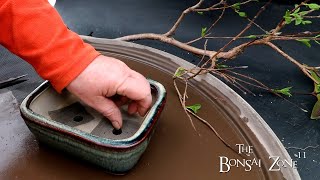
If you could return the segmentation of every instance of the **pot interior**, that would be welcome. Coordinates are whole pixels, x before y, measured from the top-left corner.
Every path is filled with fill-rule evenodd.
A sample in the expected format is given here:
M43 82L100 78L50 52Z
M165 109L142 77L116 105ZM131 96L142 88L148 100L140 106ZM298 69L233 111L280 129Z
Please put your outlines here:
M144 121L146 116L142 117L136 114L132 115L127 113L127 105L122 106L120 109L122 115L123 123L122 129L119 131L115 130L109 120L100 113L88 106L83 103L77 98L64 90L62 94L58 94L51 86L49 86L37 95L31 102L29 106L30 110L39 115L45 117L49 121L55 121L63 124L91 134L99 137L117 140L129 138L135 134L141 126ZM154 105L158 92L153 88L152 92L152 96L153 100L152 105Z

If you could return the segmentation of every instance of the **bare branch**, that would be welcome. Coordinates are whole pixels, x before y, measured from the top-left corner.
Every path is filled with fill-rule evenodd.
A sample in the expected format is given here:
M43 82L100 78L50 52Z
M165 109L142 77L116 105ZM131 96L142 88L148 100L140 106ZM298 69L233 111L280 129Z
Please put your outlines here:
M216 8L217 6L222 4L223 2L224 1L220 1L220 3L214 5L208 8L198 9L193 10L199 12L211 11L225 9L234 7L235 4L234 4L227 6ZM256 0L249 0L239 3L239 5L243 5L254 1Z
M320 15L316 16L304 16L304 18L315 19L316 18L320 18Z
M177 20L168 32L163 34L147 33L124 36L116 39L127 41L147 39L152 40L157 40L177 47L192 53L202 56L198 65L194 68L185 71L184 77L174 77L173 83L178 95L180 103L188 117L193 128L197 131L192 119L191 114L211 129L220 140L228 147L235 151L217 132L210 123L203 119L186 107L187 95L188 81L192 79L198 75L205 74L210 72L223 78L244 93L250 93L254 95L245 85L247 85L266 90L280 97L304 111L306 111L285 98L254 78L231 71L238 68L236 67L217 69L216 60L223 59L223 61L219 61L220 64L228 60L236 58L240 54L248 47L255 45L267 45L276 51L281 55L294 64L307 76L315 82L315 79L311 76L310 71L320 69L320 67L310 67L302 64L276 46L270 41L279 40L299 40L303 39L314 40L320 40L319 36L312 37L312 35L320 34L320 31L316 32L312 32L306 31L293 34L281 34L280 31L286 24L285 20L282 18L276 27L271 31L267 31L255 22L258 17L266 8L270 4L272 0L270 0L265 4L260 9L252 19L245 17L249 21L246 25L236 36L218 37L209 36L212 29L223 17L227 8L233 8L236 12L235 5L237 4L228 5L225 0L221 0L217 3L207 8L199 8L205 0L199 0L197 4L188 8L183 11ZM213 11L214 10L222 10L218 18L214 20L210 27L206 31L204 36L197 38L186 43L180 41L173 38L175 32L187 14L193 12ZM208 40L218 38L230 39L228 40L230 41L217 51L209 50L207 48ZM249 36L244 36L246 31L254 25L256 26L266 34L264 34ZM249 39L248 42L243 43L227 50L230 45L238 39ZM203 48L198 48L191 45L192 43L204 39L205 43ZM183 93L181 93L177 85L176 79L182 80L185 84ZM306 0L290 12L292 12L311 0ZM239 4L246 4L256 0L247 0ZM319 18L319 16L312 16L304 16L304 18ZM306 14L313 12L315 10L309 10Z
M222 10L221 14L220 15L212 24L208 29L207 32L210 32L215 25L220 21L224 14L226 9L226 3L223 3L224 7Z
M222 52L232 43L238 39L238 37L240 37L251 27L253 23L266 8L272 1L273 0L269 0L263 7L261 7L257 14L256 14L250 23L248 24L247 25L240 33L231 40L224 46L219 50L217 52L214 56L211 57L211 59L218 57L218 54ZM238 53L241 52L242 49L238 47L237 47L232 50L237 50L234 52ZM233 54L228 52L232 59L234 56ZM253 43L254 41L244 46L245 48L248 45ZM224 55L223 57L225 57ZM227 57L226 59L228 59Z
M306 68L305 65L300 64L299 62L290 56L275 45L273 43L269 42L265 42L265 44L269 46L275 50L280 54L291 62L298 66L302 72L312 80L315 82L317 82L309 73Z
M196 132L197 132L197 131L192 119L187 110L189 109L186 108L185 101L185 96L186 95L182 96L178 87L176 83L176 79L173 80L174 86L178 94L179 100L181 104L181 105L186 113L187 117L188 115L188 119L189 119L192 126ZM187 86L187 82L185 82L186 84ZM200 135L199 132L198 135Z
M168 32L163 35L168 37L172 35L173 35L173 34L176 30L185 16L187 14L197 8L200 7L204 0L199 0L199 2L193 6L188 8L185 10L183 12L173 26Z
M217 52L213 51L208 51L210 50L205 51L202 49L196 48L192 46L186 44L176 40L174 38L163 35L151 33L147 33L143 34L140 34L130 35L118 38L116 38L116 40L120 40L127 41L136 40L147 39L154 40L158 40L165 43L171 44L184 50L191 52L195 54L201 55L205 55L210 57L214 55Z
M284 27L286 23L284 18L282 18L280 22L278 24L275 29L274 28L272 32L271 35L275 35L276 34ZM310 1L311 0L305 0L305 1L301 3L289 12L291 12L291 13L295 11L295 10L299 8L306 3Z

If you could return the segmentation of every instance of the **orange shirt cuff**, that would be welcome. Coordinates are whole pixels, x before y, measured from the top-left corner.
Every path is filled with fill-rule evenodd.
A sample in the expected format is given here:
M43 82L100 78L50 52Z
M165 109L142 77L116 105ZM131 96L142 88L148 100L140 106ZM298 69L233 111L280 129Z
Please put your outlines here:
M88 52L85 51L83 52L82 53L84 57L79 57L80 60L74 63L73 66L69 67L68 68L67 72L66 72L63 74L62 74L56 78L51 80L50 82L54 88L57 92L61 93L61 91L71 83L77 76L81 74L81 73L95 58L100 55L100 53L94 50L92 50Z

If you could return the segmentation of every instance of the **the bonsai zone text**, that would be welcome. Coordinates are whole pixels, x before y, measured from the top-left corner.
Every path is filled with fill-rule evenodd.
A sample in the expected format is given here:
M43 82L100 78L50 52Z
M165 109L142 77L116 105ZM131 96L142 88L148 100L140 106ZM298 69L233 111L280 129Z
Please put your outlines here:
M262 164L263 163L261 159L257 159L256 157L249 159L251 155L253 155L254 151L254 147L249 145L241 144L237 144L235 145L236 147L239 155L244 155L248 157L249 158L241 158L243 159L237 158L230 159L226 156L219 156L219 172L222 173L228 173L232 171L232 168L243 168L245 172L250 172L254 166L255 167L261 168ZM283 157L275 155L271 155L267 158L272 162L270 166L268 167L268 171L280 171L282 167L283 168L292 168L296 169L298 168L298 164L297 160L281 158ZM298 152L296 156L298 159L302 158L306 158L306 153L304 152Z

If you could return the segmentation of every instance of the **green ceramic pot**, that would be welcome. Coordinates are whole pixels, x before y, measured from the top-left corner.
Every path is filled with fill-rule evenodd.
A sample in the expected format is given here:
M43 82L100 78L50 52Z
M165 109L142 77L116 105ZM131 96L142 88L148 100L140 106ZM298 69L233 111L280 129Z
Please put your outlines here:
M55 92L49 82L45 82L37 88L29 95L25 98L20 107L21 114L24 119L27 126L40 142L44 143L68 153L79 158L99 166L111 173L119 174L123 174L132 169L146 149L150 140L158 119L164 107L166 98L166 92L163 86L159 83L153 80L149 80L152 89L153 99L153 105L145 117L137 120L135 126L128 126L126 131L125 118L124 120L122 137L112 134L112 126L105 119L99 120L100 122L95 124L97 127L90 130L84 128L88 123L90 128L93 122L103 115L88 115L83 117L90 120L84 120L85 123L77 125L78 122L66 123L73 121L72 116L80 116L76 114L83 113L83 110L78 112L74 110L70 110L76 100L70 93L66 92L59 94ZM67 105L69 109L66 111L55 110ZM59 112L61 116L53 116L55 112ZM132 122L133 116L129 118L128 122ZM61 119L69 119L68 121L61 121ZM110 132L108 137L107 131Z

